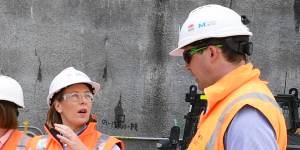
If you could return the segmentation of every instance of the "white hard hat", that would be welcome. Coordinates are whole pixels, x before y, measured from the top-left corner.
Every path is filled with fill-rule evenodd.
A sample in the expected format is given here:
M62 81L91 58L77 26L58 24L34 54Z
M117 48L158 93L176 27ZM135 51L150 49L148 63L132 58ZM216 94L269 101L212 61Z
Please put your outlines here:
M68 86L78 83L86 83L92 86L93 88L93 92L94 94L100 90L100 84L96 82L91 81L91 79L84 73L72 67L68 67L60 72L52 81L50 85L49 92L47 99L47 102L50 107L51 101L49 100L51 100L54 94L58 92L62 89Z
M8 101L14 103L18 106L24 108L23 91L21 85L14 79L10 77L2 75L0 75L0 101L3 100Z
M211 38L228 37L228 36L245 35L252 36L252 34L249 30L247 26L243 24L241 16L231 9L218 5L214 4L210 4L197 8L191 12L181 28L179 35L178 47L174 50L169 53L169 55L174 56L182 56L184 51L182 48L187 45L200 40Z

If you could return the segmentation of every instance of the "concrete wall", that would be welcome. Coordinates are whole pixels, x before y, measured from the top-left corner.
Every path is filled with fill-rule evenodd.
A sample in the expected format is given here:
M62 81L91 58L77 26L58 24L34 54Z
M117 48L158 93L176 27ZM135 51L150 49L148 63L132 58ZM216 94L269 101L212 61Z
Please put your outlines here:
M198 6L206 4L215 3L230 7L240 13L246 15L251 20L250 29L253 33L254 53L250 59L258 67L262 69L262 78L269 81L273 93L282 93L293 87L300 89L300 33L300 0L246 0L242 1L226 0L0 0L0 73L11 76L20 82L24 90L26 108L21 111L20 121L29 120L31 125L42 129L48 108L46 101L49 85L54 76L67 67L72 66L86 73L94 80L101 83L103 89L96 97L96 101L93 106L93 110L98 116L98 128L103 132L113 135L143 137L159 137L168 136L170 127L176 123L183 128L184 123L183 116L188 111L188 104L183 101L189 86L195 82L185 69L183 59L168 57L168 52L177 46L179 26L183 23L189 12ZM127 149L155 149L155 142L126 140ZM121 128L117 128L112 124L115 119L115 107L123 109L125 116L125 123Z

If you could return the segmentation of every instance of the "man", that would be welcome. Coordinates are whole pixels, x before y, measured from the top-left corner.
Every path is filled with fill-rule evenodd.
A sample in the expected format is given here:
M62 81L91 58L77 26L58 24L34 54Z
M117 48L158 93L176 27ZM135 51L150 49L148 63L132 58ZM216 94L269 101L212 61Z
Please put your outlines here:
M203 90L207 97L208 101L208 105L207 112L201 116L198 126L198 130L187 149L192 150L213 149L220 150L224 149L229 150L266 150L277 149L286 150L287 136L285 123L283 115L266 83L259 78L261 72L251 64L247 62L247 55L250 55L252 51L252 43L248 40L252 34L249 30L246 25L250 22L245 16L241 16L231 9L218 5L211 4L197 8L191 12L180 30L178 46L179 47L169 53L173 56L183 56L186 63L186 67L196 79L199 89Z

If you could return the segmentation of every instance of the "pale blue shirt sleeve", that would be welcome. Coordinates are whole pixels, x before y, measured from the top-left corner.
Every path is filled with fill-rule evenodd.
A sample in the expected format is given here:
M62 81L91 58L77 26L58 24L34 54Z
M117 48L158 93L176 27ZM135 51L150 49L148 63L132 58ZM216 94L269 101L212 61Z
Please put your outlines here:
M118 145L114 145L113 149L111 150L121 150Z
M278 146L276 142L276 136L273 128L263 114L256 109L250 106L246 106L240 110L236 115L228 127L224 137L224 144L225 150L277 150Z

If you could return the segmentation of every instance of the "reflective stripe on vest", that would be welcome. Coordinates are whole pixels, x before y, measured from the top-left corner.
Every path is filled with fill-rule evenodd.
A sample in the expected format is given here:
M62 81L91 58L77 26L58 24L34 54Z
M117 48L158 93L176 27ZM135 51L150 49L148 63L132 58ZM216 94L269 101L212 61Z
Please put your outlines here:
M219 118L218 122L217 123L216 127L211 137L206 146L206 148L207 150L211 150L214 149L214 146L216 142L218 135L221 129L223 123L225 119L225 117L229 112L231 110L232 106L241 101L252 98L259 99L265 102L270 102L277 108L281 111L280 107L279 106L274 99L263 93L253 92L254 93L250 93L243 95L242 95L233 100L228 104Z
M110 136L109 136L105 134L101 134L102 135L98 138L97 142L96 147L95 149L98 150L104 150L105 145Z
M18 150L25 149L27 143L30 138L30 137L25 134L24 133L20 139L19 144L18 142L17 148Z
M38 140L37 144L37 148L35 149L40 150L45 150L47 145L48 135L45 135L41 136L42 137Z

